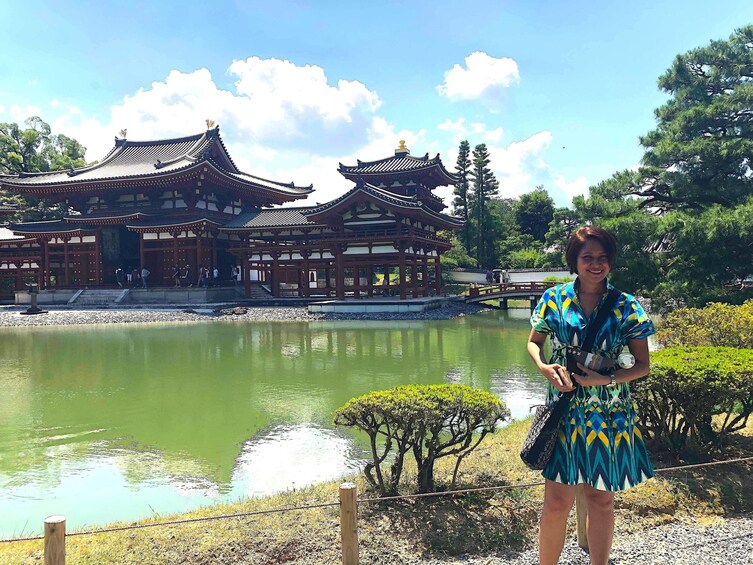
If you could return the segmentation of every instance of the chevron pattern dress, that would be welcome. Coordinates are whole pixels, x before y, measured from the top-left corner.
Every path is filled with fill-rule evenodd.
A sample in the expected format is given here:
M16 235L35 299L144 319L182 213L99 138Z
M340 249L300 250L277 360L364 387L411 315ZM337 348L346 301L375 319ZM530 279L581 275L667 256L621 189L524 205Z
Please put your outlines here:
M546 479L570 485L587 484L598 490L615 491L627 489L653 476L653 468L637 423L638 419L628 383L618 383L616 387L596 386L578 387L571 401L568 412L562 420L552 458L542 474ZM530 318L533 329L550 337L553 349L553 362L566 365L563 348L567 345L577 346L584 341L588 320L579 304L576 281L546 290ZM654 324L633 295L621 293L611 314L597 334L592 352L615 359L631 339L644 339L655 332ZM560 393L549 383L547 402L551 403ZM594 319L605 299L606 293L589 318Z

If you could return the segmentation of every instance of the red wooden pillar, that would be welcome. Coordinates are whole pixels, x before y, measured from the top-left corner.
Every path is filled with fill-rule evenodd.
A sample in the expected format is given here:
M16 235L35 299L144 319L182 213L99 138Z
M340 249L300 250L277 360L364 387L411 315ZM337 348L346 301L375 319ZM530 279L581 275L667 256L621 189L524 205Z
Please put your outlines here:
M271 282L271 286L272 294L275 298L280 296L280 281L279 258L279 253L272 253L273 261L272 265Z
M43 267L44 275L44 284L43 288L48 289L50 286L50 276L49 267L50 263L49 252L49 240L42 240L43 247L43 251L44 263Z
M421 284L418 280L418 274L421 269L421 259L415 256L413 259L413 298L418 298L421 294ZM415 254L415 248L414 251Z
M404 301L407 297L406 286L406 265L405 248L404 244L400 241L399 258L399 283L400 299Z
M104 284L103 267L103 260L101 242L102 244L102 227L98 227L95 237L94 261L95 265L95 284L100 285ZM88 280L88 271L86 277ZM87 267L87 272L88 270L90 267ZM83 268L82 270L82 276L83 274ZM83 235L81 239L83 240Z
M429 279L428 274L428 259L425 255L422 260L422 264L421 268L422 272L422 292L423 296L428 297L430 293Z
M437 296L442 296L442 287L441 270L440 255L438 250L437 252L437 256L435 259L435 289Z
M250 268L249 261L249 254L248 250L244 249L241 254L242 269L242 273L241 275L244 286L245 296L250 299L251 293ZM244 242L246 247L248 246L248 241L247 238Z
M335 246L335 275L336 297L342 299L345 297L344 280L344 271L342 247L339 244Z
M202 266L210 266L205 265L202 257L202 237L203 233L197 230L196 235L196 272L199 273L198 269ZM210 274L210 280L212 280L211 273Z
M307 297L310 295L309 273L310 269L309 256L310 254L307 250L302 251L303 259L303 285L300 296Z
M374 288L373 287L373 267L370 263L367 267L367 280L368 288L367 293L368 297L372 297Z
M68 238L63 240L64 250L64 267L65 287L71 287L70 278L69 265Z

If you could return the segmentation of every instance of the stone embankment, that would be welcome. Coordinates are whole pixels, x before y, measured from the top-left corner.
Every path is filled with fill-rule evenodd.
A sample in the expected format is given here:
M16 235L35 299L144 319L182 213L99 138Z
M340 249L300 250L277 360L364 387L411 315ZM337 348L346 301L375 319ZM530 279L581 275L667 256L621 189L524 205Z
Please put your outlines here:
M483 306L465 304L461 302L448 302L443 307L424 312L410 313L365 313L337 314L309 313L305 307L252 307L214 308L210 306L187 309L91 309L71 310L67 309L51 310L44 314L30 315L21 314L24 308L10 307L0 310L0 327L63 326L68 325L126 323L233 321L266 322L288 321L357 320L431 320L448 319L485 310Z

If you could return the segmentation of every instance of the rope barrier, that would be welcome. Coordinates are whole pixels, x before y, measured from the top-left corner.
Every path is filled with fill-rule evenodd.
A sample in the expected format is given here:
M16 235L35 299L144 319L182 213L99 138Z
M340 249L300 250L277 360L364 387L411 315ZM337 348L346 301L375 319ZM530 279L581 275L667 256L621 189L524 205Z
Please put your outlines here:
M339 506L340 502L329 502L279 508L238 513L141 524L115 527L66 533L66 537L80 536L131 530L162 526L211 521L223 519L248 517L260 515L327 507ZM447 496L454 496L473 493L531 488L544 485L544 482L538 482L455 490L430 493L423 493L371 498L358 498L357 503L387 502L392 501ZM655 469L655 473L666 473L734 463L742 463L753 462L753 456L727 460ZM43 540L45 536L0 539L0 543Z

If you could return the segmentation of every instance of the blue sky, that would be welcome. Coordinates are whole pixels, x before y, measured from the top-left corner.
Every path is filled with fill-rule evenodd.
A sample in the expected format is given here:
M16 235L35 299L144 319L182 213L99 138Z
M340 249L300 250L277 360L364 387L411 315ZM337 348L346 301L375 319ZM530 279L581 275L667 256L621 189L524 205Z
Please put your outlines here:
M208 117L217 121L234 160L247 172L282 181L315 185L310 204L336 198L351 186L336 171L338 164L386 157L404 138L413 155L440 153L448 169L453 170L459 139L489 145L502 196L515 197L542 183L561 206L616 171L637 165L642 154L637 138L654 127L653 110L667 98L655 84L677 54L729 36L735 29L753 22L753 3L748 0L600 1L358 2L244 1L79 2L3 2L0 11L0 121L21 121L35 113L53 125L53 132L71 135L88 147L87 160L101 159L122 127L134 141L200 133Z

